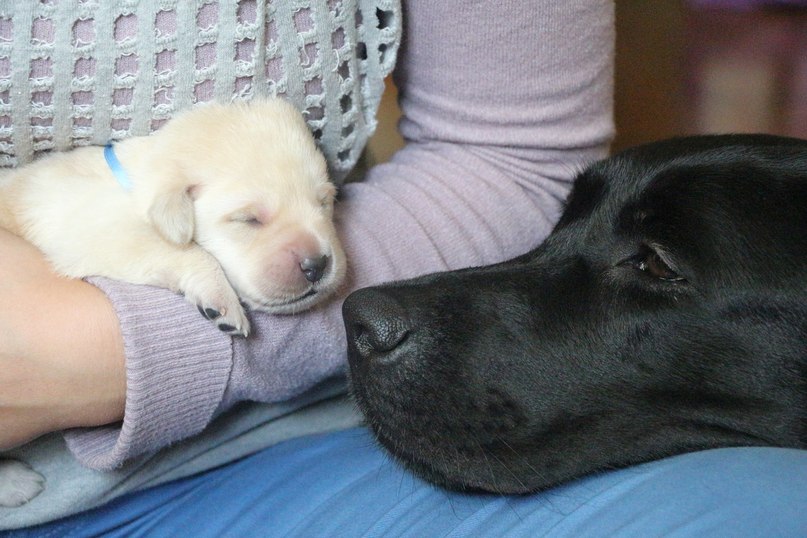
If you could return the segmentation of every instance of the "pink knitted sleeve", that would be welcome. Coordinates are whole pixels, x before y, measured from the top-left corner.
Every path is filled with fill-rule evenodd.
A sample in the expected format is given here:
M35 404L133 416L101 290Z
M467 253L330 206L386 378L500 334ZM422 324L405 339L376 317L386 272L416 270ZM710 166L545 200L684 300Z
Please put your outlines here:
M404 39L395 73L404 116L399 126L407 145L390 162L373 168L364 182L345 185L337 210L338 225L351 263L349 289L435 271L491 263L515 256L537 245L550 230L575 171L586 162L605 155L612 133L613 4L606 0L503 0L496 2L410 0L404 3ZM345 345L340 312L342 296L313 311L297 316L253 315L254 336L232 340L219 333L191 307L168 292L107 281L96 282L114 301L121 321L127 353L128 391L123 425L67 433L68 443L79 460L95 468L110 468L135 455L154 450L202 430L215 414L241 400L276 401L292 397L345 367Z

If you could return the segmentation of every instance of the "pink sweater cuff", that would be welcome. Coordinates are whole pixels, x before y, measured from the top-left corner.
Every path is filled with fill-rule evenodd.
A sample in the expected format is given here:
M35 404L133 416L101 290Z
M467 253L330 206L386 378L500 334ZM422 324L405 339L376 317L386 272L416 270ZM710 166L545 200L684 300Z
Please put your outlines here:
M76 429L65 432L66 442L76 458L84 465L99 470L113 469L132 457L152 452L169 444L198 433L209 423L222 399L233 362L232 340L200 315L195 307L176 294L164 289L134 285L95 277L87 280L106 293L114 305L120 322L126 354L127 390L124 419L122 423L99 428Z

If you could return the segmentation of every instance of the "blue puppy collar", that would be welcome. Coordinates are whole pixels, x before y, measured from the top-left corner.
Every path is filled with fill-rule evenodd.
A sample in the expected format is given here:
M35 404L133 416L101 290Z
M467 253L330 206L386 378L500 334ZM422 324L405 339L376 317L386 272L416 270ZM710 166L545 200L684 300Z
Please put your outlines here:
M122 165L115 154L112 143L108 143L104 148L104 156L107 163L116 180L124 190L129 191L132 189L132 184Z

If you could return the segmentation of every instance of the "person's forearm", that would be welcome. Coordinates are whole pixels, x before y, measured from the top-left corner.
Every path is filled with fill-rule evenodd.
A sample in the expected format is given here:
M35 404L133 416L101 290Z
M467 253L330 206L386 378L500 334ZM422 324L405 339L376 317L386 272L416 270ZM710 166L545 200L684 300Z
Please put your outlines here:
M362 287L439 271L498 262L525 252L538 244L550 230L569 182L567 174L558 179L536 176L531 190L525 189L517 180L489 161L491 155L479 156L476 149L459 148L451 144L429 143L422 146L411 145L397 154L390 164L376 168L366 182L347 185L337 209L342 241L352 265L348 285L338 299L310 313L291 317L254 316L253 325L260 338L236 340L233 369L221 408L227 408L239 400L278 401L295 396L325 377L341 371L345 367L346 345L341 316L341 303L347 292ZM603 155L604 147L570 151L565 157L555 152L547 152L548 169L568 172L578 160L593 160Z
M25 442L50 431L74 427L90 427L117 421L123 417L125 386L123 346L117 319L111 304L102 292L88 283L56 276L39 251L21 239L0 229L0 285L3 289L3 304L0 308L0 450Z

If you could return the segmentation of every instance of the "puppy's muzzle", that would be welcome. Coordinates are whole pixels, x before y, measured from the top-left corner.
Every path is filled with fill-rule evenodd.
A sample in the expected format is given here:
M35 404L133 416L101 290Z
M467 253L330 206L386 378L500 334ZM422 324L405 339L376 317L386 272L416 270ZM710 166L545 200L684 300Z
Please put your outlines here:
M343 306L343 316L349 345L355 352L354 357L359 358L366 362L375 360L384 361L394 360L400 350L406 346L407 338L413 328L406 310L391 296L378 289L368 288L356 291L347 298Z

